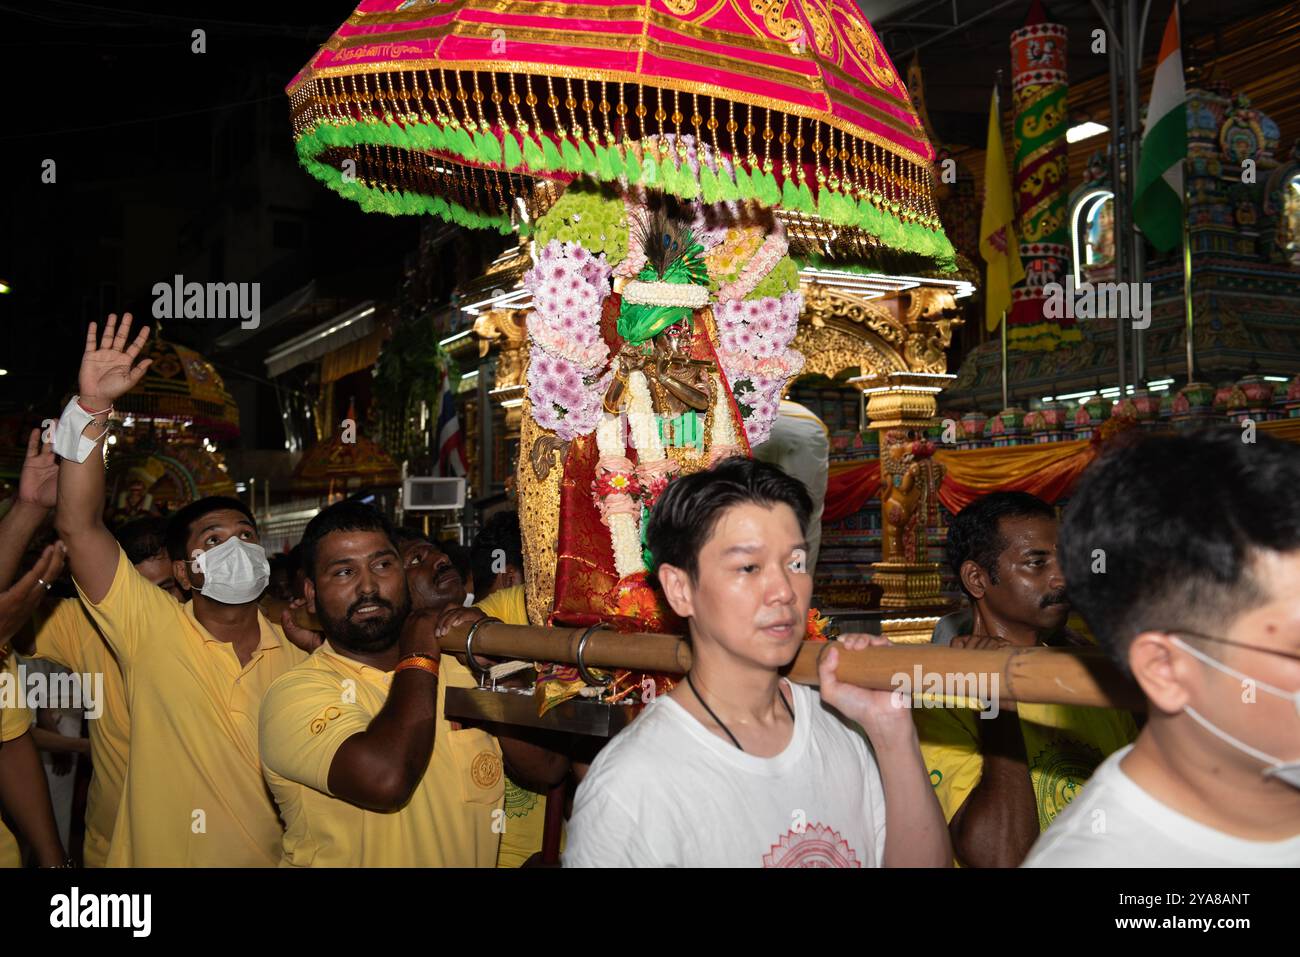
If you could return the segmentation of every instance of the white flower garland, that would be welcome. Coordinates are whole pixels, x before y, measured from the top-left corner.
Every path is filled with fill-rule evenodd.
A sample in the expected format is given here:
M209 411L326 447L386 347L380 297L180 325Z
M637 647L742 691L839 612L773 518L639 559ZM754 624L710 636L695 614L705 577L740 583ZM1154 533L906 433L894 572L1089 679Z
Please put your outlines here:
M637 515L620 513L607 516L606 522L609 527L616 571L621 578L644 569L640 543L639 521ZM621 416L606 414L596 428L597 447L602 457L623 457L626 452L623 437L623 421Z
M636 304L645 304L659 306L701 308L708 303L709 293L708 287L687 283L649 282L630 280L624 284L622 294L624 301Z
M638 460L642 462L656 461L665 458L659 435L648 384L643 373L635 370L628 377L629 397L628 418L634 445L638 452Z

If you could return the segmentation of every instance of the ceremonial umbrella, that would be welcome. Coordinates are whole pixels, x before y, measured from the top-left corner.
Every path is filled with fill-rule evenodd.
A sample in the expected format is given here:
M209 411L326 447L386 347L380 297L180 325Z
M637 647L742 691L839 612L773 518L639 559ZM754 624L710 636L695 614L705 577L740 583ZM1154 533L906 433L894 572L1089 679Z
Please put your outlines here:
M948 267L954 258L932 200L932 150L904 85L869 23L851 0L650 0L635 4L610 0L560 3L537 0L365 0L288 85L298 156L311 174L366 209L394 214L434 214L466 226L510 232L544 213L573 179L582 176L623 189L639 185L707 203L750 199L777 211L792 238L804 238L825 255L854 256L886 249L917 254Z

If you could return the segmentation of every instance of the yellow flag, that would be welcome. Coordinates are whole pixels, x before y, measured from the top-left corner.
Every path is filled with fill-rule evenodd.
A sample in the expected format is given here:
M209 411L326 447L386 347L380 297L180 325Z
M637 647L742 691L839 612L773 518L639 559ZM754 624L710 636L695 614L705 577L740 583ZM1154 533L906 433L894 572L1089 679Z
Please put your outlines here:
M1018 252L1018 241L1014 231L1014 211L1010 180L1001 134L998 95L995 87L991 102L985 165L984 201L980 229L980 252L987 265L985 295L987 328L991 331L997 328L1004 312L1011 309L1011 287L1025 278L1025 273Z

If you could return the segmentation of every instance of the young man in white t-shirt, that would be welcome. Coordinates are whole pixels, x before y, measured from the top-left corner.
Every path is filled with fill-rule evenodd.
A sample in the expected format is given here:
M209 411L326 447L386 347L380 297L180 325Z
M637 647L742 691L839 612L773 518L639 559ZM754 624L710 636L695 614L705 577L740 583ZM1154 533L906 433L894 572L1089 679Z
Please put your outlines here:
M735 866L798 867L948 866L953 858L947 828L923 763L909 710L893 707L889 691L869 691L835 680L839 649L829 643L819 666L821 694L782 679L779 672L793 660L803 641L812 587L805 533L812 504L803 485L770 464L731 458L711 470L679 478L667 487L648 520L647 540L664 594L675 611L689 622L693 656L692 672L668 695L657 699L600 753L577 792L564 866ZM854 651L884 640L849 635L843 645ZM871 744L846 720L860 724Z
M1148 699L1149 720L1134 744L1113 754L1037 841L1024 866L1300 867L1300 564L1300 448L1262 436L1248 444L1237 429L1218 434L1151 436L1112 452L1090 468L1065 511L1059 541L1070 598L1111 655L1133 675Z

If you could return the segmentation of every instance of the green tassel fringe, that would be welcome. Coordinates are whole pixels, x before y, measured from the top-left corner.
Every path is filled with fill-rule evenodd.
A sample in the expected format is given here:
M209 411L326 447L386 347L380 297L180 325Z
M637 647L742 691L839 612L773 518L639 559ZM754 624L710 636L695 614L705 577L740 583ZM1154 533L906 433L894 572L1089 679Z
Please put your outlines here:
M519 145L513 133L507 132L504 135L504 164L508 170L512 170L516 169L523 164L523 156Z
M554 142L549 136L541 135L541 145L544 156L545 164L542 168L549 170L561 170L565 168L564 163L558 148Z
M321 125L298 138L296 147L301 163L313 176L366 210L394 215L435 215L472 228L492 228L508 234L514 228L508 216L476 213L440 197L369 187L356 181L345 182L337 169L316 159L325 150L372 144L421 151L433 150L452 154L468 162L513 170L526 165L530 171L583 173L608 183L624 178L631 184L645 183L680 197L712 203L755 199L765 204L816 215L837 226L855 226L875 236L886 246L930 258L946 271L955 270L956 252L939 224L928 219L905 223L900 219L898 203L887 203L879 193L859 199L822 187L815 198L809 184L790 180L778 185L772 173L735 166L733 175L702 166L698 178L671 157L661 161L648 153L640 163L634 153L562 137L558 146L549 136L503 133L502 140L488 130L432 124L406 127L374 118L359 122Z
M598 173L598 168L597 159L593 150L585 141L579 141L577 147L580 161L581 171L590 176L596 176Z
M571 140L565 138L561 140L560 151L564 169L570 172L577 173L582 172L582 159L576 147Z
M523 158L530 170L539 171L546 169L547 165L541 146L530 136L524 134L523 141Z

